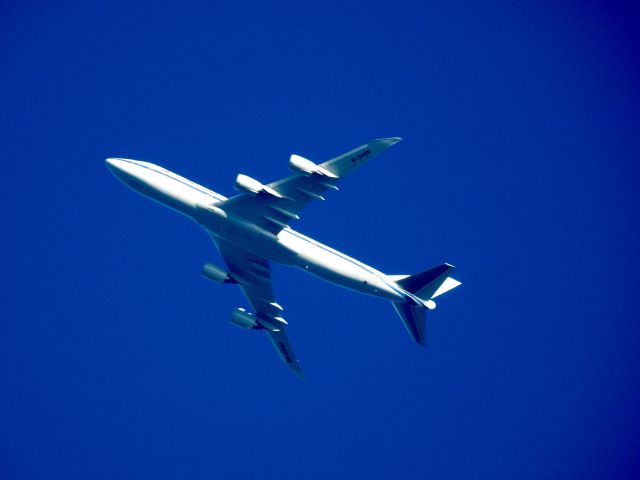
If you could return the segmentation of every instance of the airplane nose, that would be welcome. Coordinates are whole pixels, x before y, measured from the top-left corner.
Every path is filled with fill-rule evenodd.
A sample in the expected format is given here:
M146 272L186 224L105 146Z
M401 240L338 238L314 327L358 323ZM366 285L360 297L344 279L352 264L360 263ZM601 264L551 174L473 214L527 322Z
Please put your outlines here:
M118 158L108 158L104 161L107 167L111 172L115 176L123 182L128 183L137 177L137 166L131 161L126 159Z
M105 162L108 168L113 171L118 171L122 170L122 164L125 163L122 159L114 158L106 158Z

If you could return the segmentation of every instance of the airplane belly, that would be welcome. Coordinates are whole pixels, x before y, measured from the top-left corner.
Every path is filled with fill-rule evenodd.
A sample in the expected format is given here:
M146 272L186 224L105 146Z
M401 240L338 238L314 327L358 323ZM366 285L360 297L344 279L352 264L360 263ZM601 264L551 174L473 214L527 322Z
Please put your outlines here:
M337 285L356 291L397 301L405 299L400 293L394 290L381 277L383 275L347 256L316 242L310 242L305 238L288 232L284 235L280 234L279 239L295 256L295 261L293 265L313 275Z
M217 195L179 176L142 162L123 159L112 159L112 166L114 174L124 183L138 193L150 199L187 216L193 216L196 210L197 205L211 203L220 200Z
M276 236L260 228L254 224L229 216L222 210L214 205L200 206L198 214L193 218L215 237L222 239L234 245L245 249L269 260L286 265L292 265L296 255L279 243Z

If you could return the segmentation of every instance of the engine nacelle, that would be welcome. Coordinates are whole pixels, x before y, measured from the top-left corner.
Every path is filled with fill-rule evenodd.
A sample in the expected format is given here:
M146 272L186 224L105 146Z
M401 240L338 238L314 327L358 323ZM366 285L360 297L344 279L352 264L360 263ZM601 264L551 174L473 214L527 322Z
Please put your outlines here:
M248 312L243 308L237 308L232 312L231 317L231 323L239 327L246 329L257 329L262 328L258 323L255 315Z
M338 178L336 175L330 172L326 169L305 158L294 154L290 156L289 167L292 170L297 171L306 175L318 174L326 176L332 178Z
M220 284L229 283L237 283L229 274L228 272L211 263L206 263L203 267L202 271L202 275L206 278Z
M262 192L272 195L279 198L283 197L276 191L270 187L261 183L258 181L246 175L238 174L236 178L235 185L236 190L242 191L256 195Z

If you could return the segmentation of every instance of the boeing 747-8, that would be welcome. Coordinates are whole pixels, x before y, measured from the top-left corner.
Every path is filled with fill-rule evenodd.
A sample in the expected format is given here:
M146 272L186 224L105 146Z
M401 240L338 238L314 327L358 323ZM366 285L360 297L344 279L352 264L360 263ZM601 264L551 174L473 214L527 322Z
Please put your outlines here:
M234 187L242 193L228 198L151 163L123 158L107 158L107 166L117 178L137 192L187 216L202 226L216 244L228 268L223 269L211 263L205 264L201 273L207 278L221 284L234 283L241 287L254 312L239 308L231 313L231 322L245 329L265 331L283 360L296 374L305 377L284 330L287 324L282 314L283 308L276 301L272 288L269 261L297 267L327 281L355 291L390 300L414 341L425 345L425 312L435 308L434 298L461 284L450 276L455 267L446 263L414 275L387 275L344 254L320 243L290 228L289 223L298 219L302 208L312 200L323 200L325 191L338 190L337 183L384 150L398 142L401 138L384 138L372 141L335 158L319 164L297 155L290 156L289 167L296 173L284 179L266 184L242 174L237 176Z

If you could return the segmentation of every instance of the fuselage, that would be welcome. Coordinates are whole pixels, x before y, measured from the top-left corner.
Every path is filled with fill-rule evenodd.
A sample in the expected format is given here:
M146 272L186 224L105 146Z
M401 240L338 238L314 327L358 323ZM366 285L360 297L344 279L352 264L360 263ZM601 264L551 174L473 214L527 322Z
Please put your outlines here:
M225 240L274 262L297 267L320 278L349 289L398 302L418 303L418 299L401 288L385 274L340 252L310 238L288 227L281 230L277 236L239 217L231 215L215 206L227 198L176 174L151 163L127 159L109 158L106 163L116 177L135 191L196 221L213 237Z

